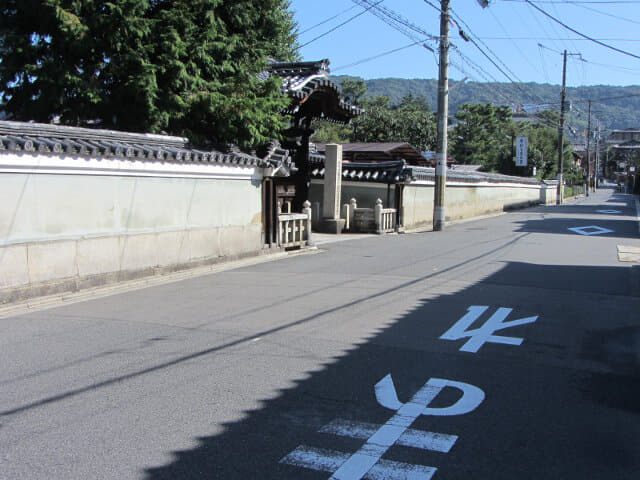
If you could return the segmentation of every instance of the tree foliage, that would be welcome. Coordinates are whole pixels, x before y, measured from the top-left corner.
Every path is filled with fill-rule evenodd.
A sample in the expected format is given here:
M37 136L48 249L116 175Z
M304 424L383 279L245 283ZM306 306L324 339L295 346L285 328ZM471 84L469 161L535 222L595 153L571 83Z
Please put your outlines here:
M511 156L511 149L513 130L513 124L511 120L511 112L509 108L490 104L463 104L456 115L458 122L451 135L451 144L449 151L459 163L470 164L481 164L486 171L501 171L504 164Z
M466 104L461 106L456 115L458 122L451 132L450 152L459 163L482 164L483 170L514 175L531 175L535 166L537 177L541 179L555 178L558 171L558 132L553 127L560 120L555 112L542 112L536 122L514 122L508 107L499 107L489 104L480 104L474 105ZM563 149L564 174L568 183L582 183L582 172L573 165L570 144L565 138ZM513 160L515 153L516 137L528 137L528 167L517 167Z
M2 0L1 4L0 33L0 85L4 110L14 119L47 122L58 116L62 124L83 125L98 123L102 127L135 131L164 132L188 136L197 141L229 141L246 146L268 141L283 125L279 112L287 103L279 91L279 79L259 80L258 73L265 69L267 59L296 60L294 24L287 0L263 0L256 2L245 0L85 0Z
M364 108L366 112L346 126L333 124L326 122L316 122L315 126L316 130L313 140L319 142L335 142L339 143L358 142L407 142L420 151L425 151L434 148L436 131L435 118L424 98L407 95L396 105L391 105L388 97L381 96L370 98L365 97L366 93L366 85L362 79L348 79L342 82L342 93L353 103Z

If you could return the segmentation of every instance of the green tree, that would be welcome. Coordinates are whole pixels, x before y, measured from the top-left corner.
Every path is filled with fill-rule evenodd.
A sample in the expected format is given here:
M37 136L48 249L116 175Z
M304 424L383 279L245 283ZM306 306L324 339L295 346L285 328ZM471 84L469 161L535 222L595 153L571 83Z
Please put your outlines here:
M349 78L342 81L342 93L349 97L356 104L364 108L365 112L346 126L341 126L319 121L314 124L316 131L313 140L317 142L336 142L340 143L359 142L407 142L419 150L423 151L432 149L435 142L436 131L435 116L430 110L428 103L422 96L405 95L398 105L391 105L388 97L381 96L373 97L365 97L366 93L364 81L358 79L354 80Z
M221 0L177 1L159 0L2 0L0 21L0 85L3 107L14 119L48 122L58 115L62 123L76 125L91 124L97 119L103 127L138 131L165 132L188 136L197 141L230 141L245 146L262 143L272 138L283 125L280 111L288 101L279 93L280 81L276 77L262 82L257 75L265 68L267 59L296 60L294 24L287 0L264 0L260 2Z
M486 171L504 171L511 159L512 141L514 131L510 108L503 106L495 106L491 104L463 104L456 115L458 123L453 130L450 152L459 163L481 164Z
M432 113L429 105L426 99L422 96L416 96L408 94L403 97L398 105L393 109L396 117L398 118L398 138L409 143L420 151L432 150L436 142L436 116Z
M348 77L341 81L341 90L347 101L355 105L362 105L362 101L367 91L366 83L363 79L359 78L354 78Z

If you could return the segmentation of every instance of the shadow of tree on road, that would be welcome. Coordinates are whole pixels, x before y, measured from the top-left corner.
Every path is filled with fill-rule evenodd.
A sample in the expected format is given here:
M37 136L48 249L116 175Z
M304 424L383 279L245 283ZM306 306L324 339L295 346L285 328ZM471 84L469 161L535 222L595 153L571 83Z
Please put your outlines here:
M635 479L640 466L640 425L636 422L640 404L627 400L640 398L640 377L633 356L616 355L617 342L612 341L628 328L637 333L640 291L614 287L638 282L640 271L635 268L553 266L506 262L500 270L459 293L421 300L413 310L394 319L388 327L273 398L264 401L260 409L247 412L243 420L225 424L223 433L199 438L197 447L175 452L173 461L145 471L146 480L219 478L230 479L327 479L333 471L324 465L291 465L280 461L300 445L316 452L337 452L350 456L362 446L366 439L338 435L323 428L337 420L351 424L381 426L394 414L376 402L373 385L391 373L401 402L407 401L432 377L469 383L485 391L486 399L474 412L459 416L419 416L410 428L459 436L453 448L446 453L393 445L384 455L384 460L437 467L442 478L602 478ZM473 305L488 305L487 316L499 307L513 308L512 319L539 315L535 323L507 328L499 334L525 339L521 346L485 343L477 354L459 351L465 340L443 340L439 338ZM451 405L460 395L455 389L445 389L433 401L432 407ZM348 321L350 309L346 309L343 317ZM487 321L483 316L473 328Z

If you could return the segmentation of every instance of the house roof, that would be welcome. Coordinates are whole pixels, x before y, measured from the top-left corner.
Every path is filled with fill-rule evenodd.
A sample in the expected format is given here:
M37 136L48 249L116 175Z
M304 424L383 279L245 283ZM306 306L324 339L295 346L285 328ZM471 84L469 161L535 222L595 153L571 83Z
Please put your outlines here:
M360 160L365 161L385 161L403 159L410 164L426 164L426 160L420 152L408 143L404 142L356 142L342 144L343 159L355 161ZM326 150L326 143L317 143L315 145L318 152L324 153Z
M361 114L363 110L347 101L340 95L340 87L330 79L329 60L325 59L317 61L297 62L272 62L267 71L262 73L263 79L272 76L282 77L282 92L292 98L292 102L283 113L293 115L304 113L305 115L339 123L348 123L353 118Z
M264 157L259 157L254 154L247 154L234 147L226 147L224 151L194 148L186 138L165 135L145 134L44 124L7 121L0 121L0 151L80 156L92 158L101 157L146 161L154 162L213 163L260 167L291 167L292 161L287 150L282 148L276 143L272 144Z

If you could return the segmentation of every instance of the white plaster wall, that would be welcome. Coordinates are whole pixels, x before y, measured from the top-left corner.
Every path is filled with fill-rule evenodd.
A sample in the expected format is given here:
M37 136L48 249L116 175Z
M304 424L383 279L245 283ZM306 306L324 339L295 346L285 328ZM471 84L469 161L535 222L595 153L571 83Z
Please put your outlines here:
M184 264L207 258L248 254L261 250L261 191L259 170L252 167L229 167L231 178L211 178L206 176L181 178L178 165L170 176L131 176L118 172L91 174L38 173L32 169L28 172L2 171L0 158L0 290L116 272L138 271L153 268Z
M507 209L536 204L540 203L541 193L539 185L517 184L455 184L447 184L445 196L445 211L446 219L450 221L472 218L493 213L501 212ZM434 187L432 183L421 184L406 186L403 193L403 204L404 212L403 223L405 228L410 229L432 225L433 219L433 203Z
M245 180L231 180L175 178L97 176L36 174L0 174L0 245L89 237L108 236L214 227L246 225L260 221L261 204L260 187Z
M433 223L434 186L425 184L417 186L405 186L403 193L403 227L407 229L417 228L424 226L432 225Z

